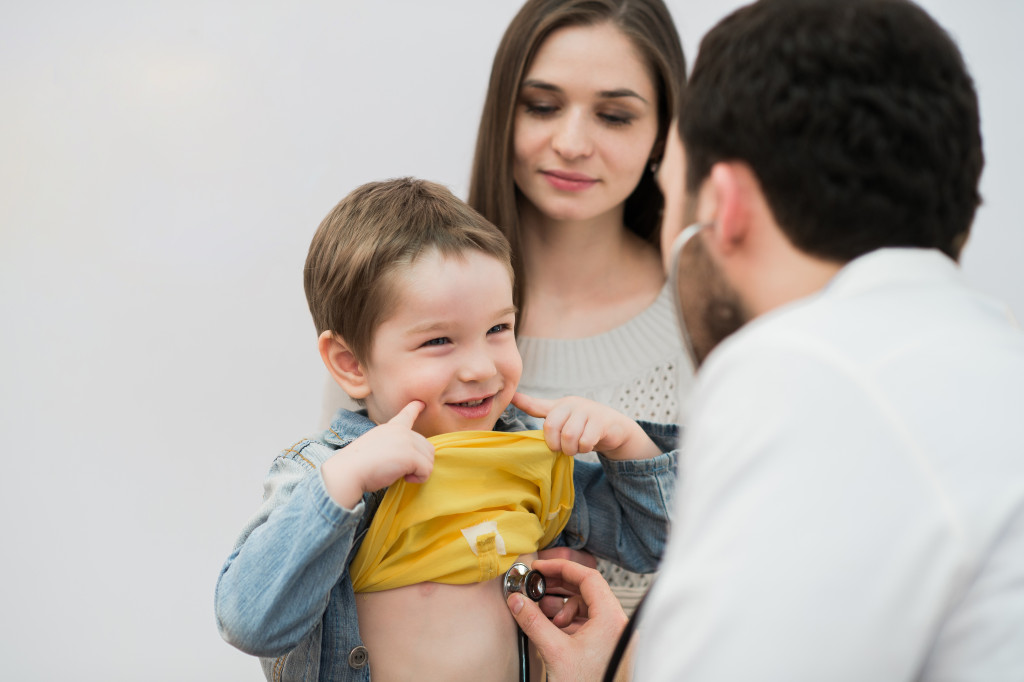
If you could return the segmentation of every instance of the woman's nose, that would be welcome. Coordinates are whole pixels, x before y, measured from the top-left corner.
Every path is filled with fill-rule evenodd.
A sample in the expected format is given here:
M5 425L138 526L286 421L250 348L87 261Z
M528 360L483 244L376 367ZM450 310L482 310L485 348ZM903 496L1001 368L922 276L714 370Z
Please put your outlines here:
M552 146L559 155L568 160L585 157L592 152L592 143L590 138L588 124L584 112L580 111L570 110L556 121L556 128L552 137Z

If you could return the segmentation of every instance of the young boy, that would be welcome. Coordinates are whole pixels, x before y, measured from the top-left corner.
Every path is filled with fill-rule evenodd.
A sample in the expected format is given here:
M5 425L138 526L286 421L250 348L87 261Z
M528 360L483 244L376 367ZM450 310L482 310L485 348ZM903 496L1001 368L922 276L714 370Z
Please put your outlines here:
M239 649L261 657L268 680L364 680L373 679L517 680L516 626L504 602L501 574L515 559L528 563L546 544L582 548L636 571L654 571L663 549L676 468L675 427L637 423L607 407L575 397L546 402L515 394L522 367L513 332L515 320L509 245L497 229L444 188L425 181L402 179L363 185L341 201L322 222L312 242L305 268L305 290L319 336L319 352L332 377L363 408L356 413L341 409L327 432L294 444L277 457L266 480L263 506L243 531L217 582L216 607L221 636ZM527 445L495 479L440 496L447 501L491 495L475 507L493 513L494 497L519 496L518 458L544 464L530 470L543 481L532 489L547 501L530 520L532 546L486 529L473 514L447 516L464 534L470 565L460 564L444 577L429 577L434 563L450 564L419 537L421 554L391 569L391 576L411 572L420 577L354 592L353 572L361 585L373 583L374 560L359 554L361 545L380 547L381 523L370 527L388 488L431 481L436 443L440 476L442 447L461 432L522 432L530 418L511 403L534 417L546 417L540 454L529 442L530 434L514 434ZM486 450L470 450L482 475L498 468ZM603 455L601 463L571 462L574 454L595 450ZM568 470L572 482L555 483Z

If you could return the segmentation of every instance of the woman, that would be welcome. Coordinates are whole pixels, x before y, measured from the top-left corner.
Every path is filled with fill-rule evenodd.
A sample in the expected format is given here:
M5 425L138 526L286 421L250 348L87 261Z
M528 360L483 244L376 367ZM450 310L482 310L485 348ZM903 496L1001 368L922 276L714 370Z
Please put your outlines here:
M511 22L497 50L481 120L468 197L469 203L505 232L512 245L516 277L517 333L524 364L520 391L545 399L578 395L602 402L634 418L679 424L680 398L689 388L693 371L680 340L657 245L664 200L655 179L685 76L685 59L670 13L661 0L528 0ZM627 611L631 611L649 584L649 577L629 573L604 561L598 565ZM322 421L326 424L346 397L329 381Z
M669 12L661 0L528 0L508 27L496 53L479 132L467 201L505 232L512 245L516 275L517 333L524 364L520 391L546 399L572 394L603 402L635 418L679 423L679 398L689 387L693 371L681 344L657 246L663 198L655 179L686 72L683 52ZM599 567L627 611L631 611L649 583L649 577L630 574L602 561Z

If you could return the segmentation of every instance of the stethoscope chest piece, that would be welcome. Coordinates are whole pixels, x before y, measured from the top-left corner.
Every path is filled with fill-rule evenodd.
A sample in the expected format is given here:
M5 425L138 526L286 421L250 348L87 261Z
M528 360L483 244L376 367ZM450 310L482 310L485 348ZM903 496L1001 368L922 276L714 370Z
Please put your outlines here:
M546 593L546 585L544 577L540 572L532 570L522 563L516 561L505 574L503 584L503 591L506 601L511 594L518 592L523 594L535 602L539 601Z

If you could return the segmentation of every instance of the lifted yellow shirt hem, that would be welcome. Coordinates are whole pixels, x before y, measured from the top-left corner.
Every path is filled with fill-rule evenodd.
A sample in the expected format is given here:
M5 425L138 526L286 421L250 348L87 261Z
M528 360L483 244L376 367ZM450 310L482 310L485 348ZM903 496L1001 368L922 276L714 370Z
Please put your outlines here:
M375 592L423 582L467 584L489 580L506 572L520 555L540 550L554 540L566 525L574 503L573 458L549 450L540 431L505 432L469 431L437 435L428 439L435 447L434 469L425 484L408 483L402 478L389 487L349 568L355 592Z

